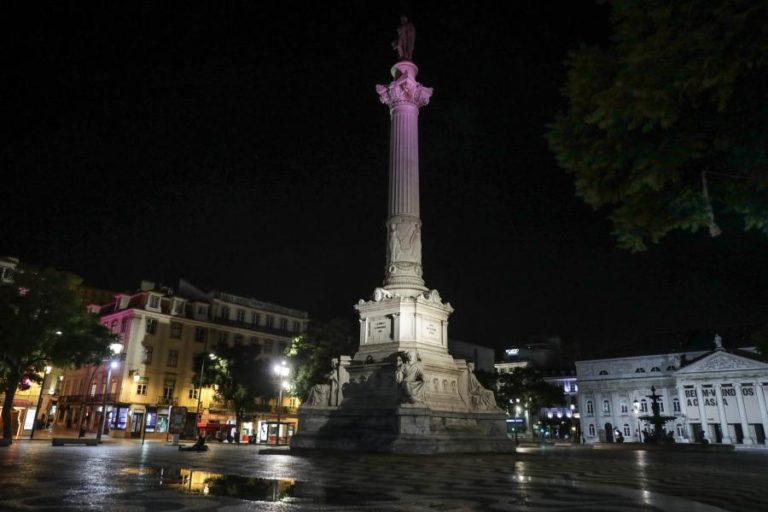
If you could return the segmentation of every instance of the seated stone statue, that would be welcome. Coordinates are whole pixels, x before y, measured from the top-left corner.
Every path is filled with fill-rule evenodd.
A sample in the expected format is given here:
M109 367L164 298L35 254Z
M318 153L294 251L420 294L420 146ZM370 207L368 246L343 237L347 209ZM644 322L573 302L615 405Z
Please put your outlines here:
M468 373L468 390L470 402L470 406L475 410L494 410L498 409L494 393L490 390L483 387L481 383L477 379L474 373L475 367L474 363L470 361L471 362L467 362Z
M330 372L326 377L327 383L319 383L312 387L305 403L310 406L321 406L325 407L338 405L338 398L335 396L338 391L338 378L339 374L338 367L339 361L335 357L332 361L332 368Z
M422 403L426 389L426 381L423 370L422 364L417 352L407 352L402 355L398 355L395 373L395 380L398 384L400 388L401 396L402 401L408 403Z

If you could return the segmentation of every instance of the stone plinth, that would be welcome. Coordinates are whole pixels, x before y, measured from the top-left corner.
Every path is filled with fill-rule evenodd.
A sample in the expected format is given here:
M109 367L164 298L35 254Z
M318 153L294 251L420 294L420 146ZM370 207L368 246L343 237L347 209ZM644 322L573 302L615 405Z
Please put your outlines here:
M390 408L366 408L362 409L328 408L301 408L299 412L299 431L291 440L291 450L328 450L418 454L496 452L512 452L515 448L514 443L507 438L505 424L506 414L466 413L433 411L425 407L401 406Z

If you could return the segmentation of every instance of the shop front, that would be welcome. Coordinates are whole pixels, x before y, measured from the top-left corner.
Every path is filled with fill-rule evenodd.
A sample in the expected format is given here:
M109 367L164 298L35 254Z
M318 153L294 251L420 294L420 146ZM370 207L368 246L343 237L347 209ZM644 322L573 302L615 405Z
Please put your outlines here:
M266 420L258 422L258 433L257 442L260 444L273 444L288 445L296 430L296 422L291 420L287 421L281 421L278 425L277 421Z

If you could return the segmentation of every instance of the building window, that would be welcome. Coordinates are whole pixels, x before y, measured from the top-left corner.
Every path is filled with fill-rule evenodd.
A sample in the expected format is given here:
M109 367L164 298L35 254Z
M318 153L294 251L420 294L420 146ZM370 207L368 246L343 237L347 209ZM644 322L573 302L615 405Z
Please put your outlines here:
M643 368L636 368L635 373L645 373L645 369Z
M648 405L646 399L642 399L640 403L640 412L648 412Z
M274 317L271 315L267 315L266 320L266 326L269 328L273 328L274 326Z
M150 295L149 298L148 304L149 308L155 309L159 309L160 305L160 297L156 295Z
M241 309L238 309L236 313L236 318L238 322L243 323L244 323L245 319L245 311Z
M273 352L274 344L273 340L269 339L265 339L267 340L264 340L264 353L266 353L270 354Z
M625 423L623 426L623 432L625 437L627 437L631 436L631 432L630 427L629 425Z
M588 434L590 437L594 437L595 435L595 425L593 424L589 424L588 429Z
M163 391L163 399L169 400L173 398L173 396L175 385L175 378L169 377L165 379Z
M659 367L652 367L650 371L653 372L659 372L661 371Z
M146 323L146 333L149 334L155 334L157 330L157 320L153 318L147 318Z
M95 396L96 392L97 384L95 384L95 383L91 385L90 396Z
M243 342L243 336L239 334L236 334L234 337L234 344L237 345L241 345Z
M199 342L204 342L206 339L206 329L202 327L195 327L194 336L194 341Z
M288 320L285 318L281 318L280 321L280 329L283 331L287 331L288 329Z
M204 305L198 305L197 308L197 316L200 318L205 318L207 317L207 313L206 308Z
M145 383L139 383L138 385L137 383L136 394L139 395L146 396L147 394L147 384Z
M659 407L659 411L663 413L664 411L664 406L663 399L659 399L658 402Z
M299 333L301 329L300 324L301 323L297 321L293 321L292 324L292 332L297 333Z
M625 414L628 413L628 405L626 401L627 400L621 400L620 405L620 407L621 413Z
M585 407L586 411L587 414L592 415L594 412L593 406L593 402L590 400L588 400Z
M143 349L143 357L142 364L149 365L152 363L153 349L153 347L149 346L145 346Z
M676 424L676 428L678 437L684 437L684 428L682 424Z
M222 306L221 311L221 315L220 315L222 319L228 320L230 316L230 311L229 307L225 306Z
M610 404L608 400L604 400L602 404L602 412L605 414L609 414L610 412Z
M598 373L598 375L602 376L603 375L608 375L608 371L606 370L600 370Z
M182 324L178 322L171 322L170 337L173 338L180 339L182 334Z
M178 364L178 357L179 351L177 350L169 350L168 355L167 362L167 366L175 368Z
M676 369L677 368L673 365L671 365L666 368L667 371L675 371Z
M228 337L228 333L223 331L219 331L218 334L218 342L221 343L227 343Z
M676 399L673 399L673 411L677 413L681 412L681 408L679 399L678 398L674 398Z
M112 332L116 332L117 326L117 319L113 319L111 322L110 329Z
M192 387L189 391L188 399L198 399L199 397L199 389L193 388Z
M259 343L259 341L258 337L254 337L256 336L250 338L250 342L253 346L254 345Z
M254 325L259 325L260 323L260 315L258 312L254 311L252 312L251 313L251 323Z
M121 319L121 323L120 332L124 333L127 329L128 319L125 317Z

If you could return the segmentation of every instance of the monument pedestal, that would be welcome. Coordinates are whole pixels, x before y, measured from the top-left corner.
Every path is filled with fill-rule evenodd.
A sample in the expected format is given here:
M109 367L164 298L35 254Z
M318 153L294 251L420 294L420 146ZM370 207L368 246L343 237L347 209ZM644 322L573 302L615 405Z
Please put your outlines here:
M433 411L426 407L410 406L377 409L323 408L301 407L298 417L300 428L291 441L291 451L316 450L349 451L412 454L515 452L515 443L506 436L505 413L465 413L445 411Z

